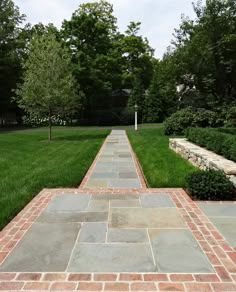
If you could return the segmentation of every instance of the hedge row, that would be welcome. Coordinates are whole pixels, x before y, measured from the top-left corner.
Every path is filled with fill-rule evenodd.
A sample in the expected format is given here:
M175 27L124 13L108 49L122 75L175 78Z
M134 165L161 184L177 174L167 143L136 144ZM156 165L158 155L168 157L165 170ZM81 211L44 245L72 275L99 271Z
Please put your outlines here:
M220 155L222 155L226 158L232 160L236 162L236 136L218 131L217 129L201 128L188 128L186 131L186 138L192 142L198 145L206 148Z

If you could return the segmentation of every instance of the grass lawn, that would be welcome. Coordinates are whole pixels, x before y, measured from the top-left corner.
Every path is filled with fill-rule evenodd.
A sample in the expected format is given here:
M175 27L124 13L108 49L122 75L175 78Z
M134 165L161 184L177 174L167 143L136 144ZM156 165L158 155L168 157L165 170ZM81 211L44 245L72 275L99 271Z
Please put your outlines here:
M0 133L0 231L43 187L78 187L85 174L101 146L102 143L109 132L108 130L94 131L74 131L76 130L67 131L53 132L53 141L49 143L42 141L47 139L47 129L42 132L25 131L19 132L8 132Z
M94 130L92 131L99 130L104 130L119 129L130 130L134 129L134 125L125 125L121 126L54 126L53 128L54 132L58 132L58 131L62 132L69 131ZM163 125L160 123L146 123L142 124L138 124L138 128L140 129L155 128L159 128ZM25 127L25 128L22 127L21 129L19 126L18 133L19 131L34 132L42 132L47 131L47 127L29 128ZM14 131L17 129L14 127L12 128L0 128L0 131Z
M149 187L185 187L185 176L195 170L197 169L191 165L191 164L169 149L169 137L164 135L162 132L162 128L157 129L149 129L134 131L127 131L130 141L132 145L133 149L137 156L141 165Z

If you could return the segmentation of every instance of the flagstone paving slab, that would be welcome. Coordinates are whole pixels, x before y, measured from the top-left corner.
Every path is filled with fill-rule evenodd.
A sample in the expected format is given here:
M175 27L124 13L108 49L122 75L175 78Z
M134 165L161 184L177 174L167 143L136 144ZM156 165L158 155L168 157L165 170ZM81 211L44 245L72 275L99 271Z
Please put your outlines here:
M207 202L209 203L198 203L198 207L202 210L209 219L220 232L229 243L234 247L236 247L236 204L230 203L211 203Z
M141 207L140 204L140 200L111 200L110 205L111 208L122 207L126 207L124 208L131 207Z
M115 194L104 194L102 193L98 195L92 195L91 201L92 200L111 200L109 201L116 200L123 200L127 201L134 200L139 200L139 194L121 194L123 193Z
M212 267L206 256L202 253L201 249L196 241L190 231L182 229L177 230L175 229L163 230L153 229L149 230L149 234L157 266L157 270L160 272L171 273L175 272L178 273L210 273L214 272Z
M88 206L90 198L90 195L85 194L84 196L83 194L80 196L76 196L69 194L67 195L59 195L54 198L47 207L46 210L48 212L61 212L84 211Z
M214 225L226 239L229 243L231 246L236 247L236 216L235 218L223 217L225 218L219 217L210 217L210 219Z
M34 223L30 229L15 248L10 255L0 267L0 271L15 272L32 272L65 271L71 254L71 251L76 241L77 236L80 229L80 224L72 223L68 224L60 223Z
M128 188L139 188L140 184L139 180L137 179L112 179L108 181L108 187L111 188L123 188L121 187Z
M68 267L68 272L142 272L150 272L155 271L155 267L153 261L151 250L149 244L108 244L87 244L85 245L77 244L74 250L71 261Z
M186 225L178 211L174 208L158 208L160 209L154 208L113 208L110 210L109 221L109 227L114 228L186 228Z
M107 224L105 223L83 223L79 236L78 242L83 243L105 243L105 241L107 230Z
M146 194L141 194L140 197L142 207L148 208L163 207L175 207L175 205L173 201L169 195L167 194L150 194L152 195Z
M109 201L107 200L91 200L89 206L87 210L88 211L93 212L91 211L98 212L108 212L109 206Z
M130 243L148 243L149 241L146 229L119 229L115 228L115 229L110 228L108 233L107 240L109 242L114 242L119 243L123 242Z
M52 213L44 212L38 217L37 222L48 223L64 223L83 222L103 222L107 221L108 216L108 212L88 212L68 213L70 212L64 213Z
M228 203L219 203L221 204L213 203L198 203L199 208L208 216L211 217L217 216L224 217L236 217L236 204Z

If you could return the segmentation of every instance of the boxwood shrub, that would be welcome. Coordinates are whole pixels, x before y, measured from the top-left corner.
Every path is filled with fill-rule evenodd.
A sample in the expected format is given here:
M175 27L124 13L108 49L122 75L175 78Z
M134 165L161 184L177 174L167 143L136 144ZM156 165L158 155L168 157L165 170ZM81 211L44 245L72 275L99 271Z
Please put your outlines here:
M189 127L218 127L223 125L223 123L222 119L220 119L216 113L208 110L203 109L199 110L194 110L190 107L188 107L178 111L165 120L164 125L164 134L167 135L180 135L184 134L185 129Z
M234 200L234 188L233 184L229 179L223 172L214 170L200 170L190 174L186 178L186 185L189 192L191 196L192 196L196 199L203 200Z
M185 134L189 141L190 141L200 146L205 147L210 150L220 155L222 155L226 158L232 160L236 162L236 135L233 135L219 131L215 129L199 128L188 128L185 132Z

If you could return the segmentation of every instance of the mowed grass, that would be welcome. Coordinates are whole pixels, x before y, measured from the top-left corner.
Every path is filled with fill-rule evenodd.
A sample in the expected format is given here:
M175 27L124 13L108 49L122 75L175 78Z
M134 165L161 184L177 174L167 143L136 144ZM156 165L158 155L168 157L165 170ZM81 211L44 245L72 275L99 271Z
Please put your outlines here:
M134 131L128 131L128 135L134 151L136 154L142 167L145 176L149 187L185 187L185 179L186 175L197 169L171 150L169 148L169 137L164 135L161 128L159 129L149 129Z
M50 188L57 187L78 187L101 146L105 138L109 133L108 129L100 131L69 131L53 132L53 142L46 142L47 136L47 131L39 132L10 132L0 133L0 231L41 189L46 187Z

